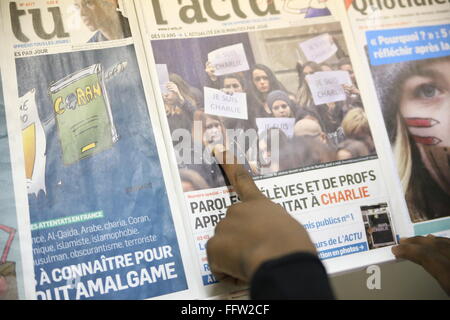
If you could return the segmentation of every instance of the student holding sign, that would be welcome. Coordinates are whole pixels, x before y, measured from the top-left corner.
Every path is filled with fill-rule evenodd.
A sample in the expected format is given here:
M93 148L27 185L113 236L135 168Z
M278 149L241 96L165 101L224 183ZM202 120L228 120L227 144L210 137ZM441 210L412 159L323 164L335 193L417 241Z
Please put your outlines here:
M255 119L255 108L249 94L248 89L248 85L245 80L241 73L232 73L220 77L220 89L224 92L230 95L237 93L246 93L247 111L247 120L243 120L230 118L224 118L224 123L227 128L232 129L240 129L247 130L252 128L254 129L256 128Z
M296 102L300 108L305 109L313 105L314 103L312 97L311 92L305 78L306 75L311 74L315 72L321 71L320 66L314 62L307 62L304 64L297 62L296 67L299 83L296 95Z

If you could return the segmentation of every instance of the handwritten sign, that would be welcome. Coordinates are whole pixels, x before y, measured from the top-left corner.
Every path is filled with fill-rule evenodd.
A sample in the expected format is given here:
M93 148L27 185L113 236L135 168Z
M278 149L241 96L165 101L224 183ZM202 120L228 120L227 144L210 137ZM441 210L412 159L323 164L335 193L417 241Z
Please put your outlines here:
M168 69L166 64L156 64L156 68L158 76L160 89L161 89L162 94L164 94L168 93L168 89L167 89L166 85L170 80L169 81L169 76Z
M204 99L205 113L213 115L247 120L248 118L247 101L245 93L235 93L232 95L227 94L219 90L211 88L204 87Z
M338 49L331 36L327 33L318 36L310 39L303 42L299 43L299 46L302 51L307 59L317 63L321 63L333 56L337 51Z
M322 104L346 100L346 95L343 86L344 84L351 85L352 83L349 73L346 71L328 71L326 72L317 72L313 74L306 76L306 80L310 89L315 105L320 105Z
M294 132L295 118L256 118L256 122L258 129L258 134L261 135L261 134L269 129L273 128L277 128L281 130L285 133L287 137L291 138L294 134Z
M36 91L34 88L23 96L19 98L19 112L22 128L23 147L24 153L26 179L28 192L37 196L40 190L46 191L45 183L46 149L46 138L44 130L38 114L37 106L35 97Z
M215 68L215 75L218 76L249 70L249 66L245 52L243 44L239 42L239 44L229 46L218 49L213 51L208 54L208 59Z

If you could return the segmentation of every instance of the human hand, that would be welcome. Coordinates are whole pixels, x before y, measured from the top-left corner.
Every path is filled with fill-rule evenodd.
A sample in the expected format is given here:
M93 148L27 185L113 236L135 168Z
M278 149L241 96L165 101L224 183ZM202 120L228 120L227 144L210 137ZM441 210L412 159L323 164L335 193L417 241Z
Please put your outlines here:
M316 254L316 249L302 225L289 215L283 207L274 203L264 196L245 169L241 164L236 164L236 159L229 153L223 150L223 146L216 146L214 154L240 198L241 202L233 205L228 208L226 217L216 226L215 235L208 241L206 246L209 265L214 276L219 280L232 280L236 283L249 283L254 273L263 262L297 252L308 252Z
M353 85L343 84L343 88L346 94L347 95L349 96L353 94L360 95L360 92L358 88L355 88L357 87Z
M178 86L173 82L169 82L166 84L166 88L170 91L176 94L179 101L182 103L184 102L184 99L179 90Z
M405 239L401 239L399 245L392 247L392 253L398 258L409 260L420 265L437 280L440 285L450 297L450 238L436 237L432 235L425 236L427 237L419 236Z
M207 61L205 65L205 71L210 79L210 80L214 82L217 81L218 77L215 75L215 71L216 71L214 66L211 62Z

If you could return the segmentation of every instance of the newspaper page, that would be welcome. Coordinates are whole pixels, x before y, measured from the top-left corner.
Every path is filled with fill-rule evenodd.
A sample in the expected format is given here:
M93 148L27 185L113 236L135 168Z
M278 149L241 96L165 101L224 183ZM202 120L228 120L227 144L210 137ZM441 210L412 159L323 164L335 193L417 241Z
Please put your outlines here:
M33 277L27 276L30 272L30 267L32 272L32 265L30 256L31 250L29 245L28 252L21 247L27 247L29 230L23 228L19 231L19 220L23 222L18 215L18 210L16 210L16 205L13 182L13 176L5 114L5 107L3 90L1 72L0 68L0 213L0 300L33 299Z
M401 1L377 1L356 0L347 2L348 15L360 56L364 58L362 69L371 76L364 84L372 94L371 101L377 101L377 106L384 116L385 127L392 146L392 151L405 195L411 221L416 235L432 234L450 237L450 169L449 165L450 125L449 103L450 99L450 1Z
M215 145L222 144L232 151L253 177L261 191L270 199L280 204L306 227L329 273L334 274L393 259L390 248L398 239L411 233L406 220L407 211L393 166L384 165L390 161L380 149L387 148L373 128L380 125L380 119L368 119L368 111L362 100L358 85L359 77L349 56L348 38L342 28L340 18L345 19L345 11L337 11L336 1L194 1L136 1L138 13L166 144L173 146L169 152L170 166L178 174L176 188L184 205L183 213L201 274L205 297L224 293L227 289L217 283L208 266L205 245L218 222L225 217L227 208L240 200L228 184L211 152ZM160 78L168 78L164 92ZM166 66L161 74L161 64Z
M168 162L162 140L155 106L147 98L148 90L143 83L149 82L148 71L141 73L142 65L138 58L143 50L132 2L98 0L94 1L77 0L61 1L1 1L2 18L7 40L7 70L3 70L7 78L9 104L6 115L11 137L23 160L23 178L14 182L23 185L26 196L20 206L29 216L37 300L182 298L195 296L195 287L187 275L192 274L189 251L186 247L182 222L179 218L177 202L170 183L170 171L162 164ZM13 275L15 258L10 254L6 260L10 267L6 272ZM5 221L5 231L15 227L14 221ZM7 139L2 136L2 148ZM16 274L21 269L16 265Z

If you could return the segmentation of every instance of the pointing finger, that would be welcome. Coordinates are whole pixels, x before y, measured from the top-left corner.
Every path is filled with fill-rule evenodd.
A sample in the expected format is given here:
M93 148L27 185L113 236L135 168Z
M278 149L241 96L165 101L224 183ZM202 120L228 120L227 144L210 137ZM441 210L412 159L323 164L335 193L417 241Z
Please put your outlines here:
M225 173L228 179L243 202L252 200L267 199L258 188L251 177L245 169L243 165L237 163L237 159L230 152L225 150L224 146L218 144L214 149L214 155L218 161Z

